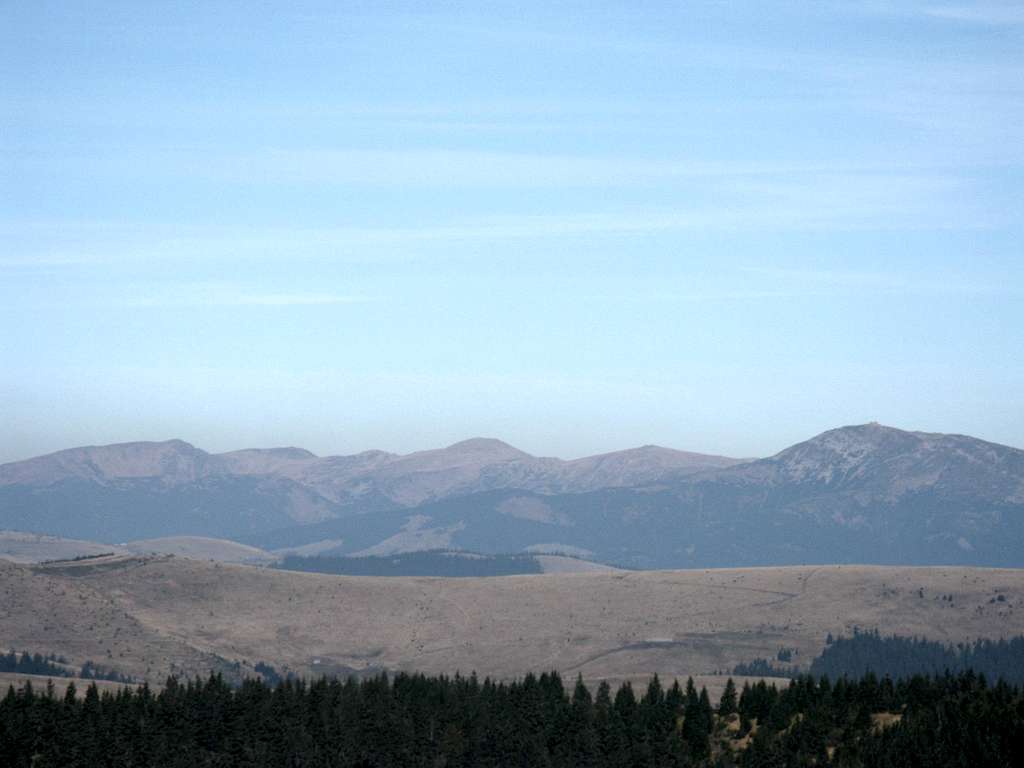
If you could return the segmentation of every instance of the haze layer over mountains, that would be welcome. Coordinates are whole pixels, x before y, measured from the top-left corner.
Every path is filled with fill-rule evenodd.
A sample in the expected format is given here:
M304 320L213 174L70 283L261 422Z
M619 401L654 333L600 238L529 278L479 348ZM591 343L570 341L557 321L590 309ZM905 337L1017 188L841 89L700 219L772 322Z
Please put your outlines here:
M743 460L650 446L569 461L531 456L498 440L474 438L445 448L401 456L374 450L350 456L319 457L299 448L252 449L212 455L180 440L78 448L0 466L0 528L108 542L188 535L226 538L272 550L289 548L335 554L375 554L445 548L484 552L561 552L632 567L662 568L829 563L1024 565L1024 451L964 436L908 432L872 423L831 430L765 459Z

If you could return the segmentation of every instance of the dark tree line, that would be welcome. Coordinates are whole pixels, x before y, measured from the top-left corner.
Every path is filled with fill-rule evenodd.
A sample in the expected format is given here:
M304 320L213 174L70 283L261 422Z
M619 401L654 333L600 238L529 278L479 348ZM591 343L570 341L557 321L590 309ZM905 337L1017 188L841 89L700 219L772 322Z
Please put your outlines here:
M359 576L409 576L482 577L542 573L542 568L536 556L525 554L489 555L472 555L442 551L402 553L388 556L371 556L349 557L288 555L276 567L285 570Z
M6 672L57 677L72 677L128 683L134 682L131 678L116 671L97 665L91 661L86 661L78 672L61 665L68 664L65 659L52 654L45 657L38 653L32 654L25 652L19 654L12 650L5 655L0 654L0 672Z
M697 691L691 682L664 689L656 678L640 696L626 683L615 692L604 682L593 695L579 679L569 691L555 672L505 684L471 677L380 676L364 680L286 680L274 687L253 679L233 688L219 676L182 683L172 678L158 694L144 686L101 695L93 684L79 697L72 686L64 697L31 689L10 690L0 703L0 762L12 768L56 766L183 766L432 766L574 766L597 768L605 766L865 766L869 768L1024 765L1024 700L1019 689L1002 682L992 687L976 673L895 681L868 675L858 680L800 677L783 691L760 682L739 692L730 684L715 712L705 690ZM879 712L895 724L879 728Z
M768 660L761 657L750 662L746 662L735 665L732 671L733 675L761 677L771 677L790 678L795 676L798 672L792 667L787 667L779 666Z
M877 630L863 631L855 630L853 636L834 638L829 634L824 651L811 662L808 672L814 676L859 677L869 672L893 678L972 671L984 675L990 680L1002 679L1016 685L1024 685L1024 636L996 640L982 639L969 643L950 645L913 637L891 636L883 637ZM783 666L762 658L733 666L732 675L792 678L801 673L796 666ZM781 651L776 659L786 662Z
M822 654L811 663L809 671L812 675L846 676L860 676L870 671L880 676L887 675L894 678L916 675L939 675L948 671L955 673L971 670L993 680L1001 678L1016 685L1024 684L1024 636L995 640L985 639L966 644L950 645L918 638L894 636L883 637L876 631L856 631L852 637L840 637L826 646Z
M666 691L655 678L640 696L627 683L614 692L606 682L593 695L580 680L568 691L557 673L548 673L507 684L467 677L380 676L359 682L322 679L312 683L287 679L275 688L251 679L234 689L219 676L182 684L172 678L158 695L145 686L102 695L91 685L82 698L72 689L63 697L12 688L0 703L0 752L11 766L423 766L554 766L691 765L706 762L711 753L710 736L715 719L707 691L675 684Z
M254 670L268 686L275 687L279 684L287 677L293 677L290 675L282 676L280 672L273 666L261 661L254 664Z
M782 692L762 683L745 688L740 700L741 723L758 724L750 744L736 762L743 768L826 765L874 768L927 768L1005 766L1024 765L1024 701L1021 690L1002 681L991 687L983 675L967 672L939 677L916 676L896 681L868 674L858 680L798 677Z
M44 656L38 653L32 654L26 652L18 653L12 650L4 655L0 655L0 672L7 672L25 674L52 676L69 676L73 674L60 664L66 663L63 659L59 659L56 655Z

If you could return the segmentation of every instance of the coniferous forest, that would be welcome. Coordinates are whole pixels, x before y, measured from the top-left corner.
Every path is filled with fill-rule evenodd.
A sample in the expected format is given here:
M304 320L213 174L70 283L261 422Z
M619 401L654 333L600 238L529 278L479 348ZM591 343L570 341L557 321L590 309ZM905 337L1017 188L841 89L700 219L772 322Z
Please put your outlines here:
M875 630L855 632L852 637L840 637L827 644L821 655L811 663L809 671L813 676L828 675L834 678L841 675L858 676L870 672L895 678L916 675L935 675L947 672L957 673L969 670L985 675L992 680L999 678L1018 685L1024 684L1024 636L996 640L984 639L954 646L918 638L895 636L883 637Z
M362 681L284 681L274 688L254 679L233 688L218 676L183 683L171 678L158 694L145 686L100 694L93 684L80 697L72 686L63 697L30 688L10 689L0 703L0 755L10 768L53 766L224 766L567 766L858 766L896 768L903 766L1024 766L1024 700L1021 689L971 673L894 681L869 675L857 680L800 677L783 691L763 683L726 690L717 706L691 683L664 688L656 678L639 694L626 683L615 692L603 682L594 696L580 680L567 689L556 672L504 684L470 677L380 676Z
M855 631L853 636L833 639L830 634L823 652L812 661L806 672L814 676L859 677L869 673L893 678L963 672L971 670L992 680L1002 679L1017 685L1024 685L1024 636L996 639L978 639L973 642L951 645L915 637L883 636L876 630ZM733 666L732 673L736 675L792 678L802 673L798 666L785 666L763 658ZM783 660L781 650L778 659Z
M0 672L61 677L73 677L128 683L134 682L130 677L113 670L97 665L91 661L84 662L79 670L69 669L65 660L54 655L44 656L38 653L32 654L27 652L19 653L12 650L5 654L0 654Z

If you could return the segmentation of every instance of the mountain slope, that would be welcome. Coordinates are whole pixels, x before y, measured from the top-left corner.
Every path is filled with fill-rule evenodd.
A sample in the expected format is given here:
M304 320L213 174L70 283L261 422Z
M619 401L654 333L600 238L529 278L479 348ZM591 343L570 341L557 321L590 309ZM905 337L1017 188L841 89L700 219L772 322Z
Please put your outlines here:
M777 521L791 516L819 527L839 529L870 554L872 543L877 547L876 562L936 562L1021 563L1024 557L1024 451L964 436L901 431L873 423L832 430L780 452L776 456L735 467L701 478L684 491L689 499L715 495L719 507L774 516Z
M681 473L728 465L736 460L651 448L572 461L534 457L496 439L474 438L444 448L399 455L373 450L349 456L320 457L299 448L250 449L212 455L179 440L78 448L0 466L0 527L108 541L176 535L194 535L231 538L298 524L314 523L347 515L400 508L495 488L522 488L548 492L573 492L608 486L635 485Z
M63 480L41 488L23 485L0 486L0 528L51 534L63 537L114 542L178 535L195 535L219 538L236 538L243 533L275 529L302 521L322 520L338 513L337 506L297 484L286 479L215 476L201 479L193 483L167 486L160 477L98 483L77 479Z
M318 457L295 448L210 455L181 442L77 450L0 467L0 527L115 542L183 534L236 539L270 550L299 547L338 554L373 554L455 547L488 553L564 552L631 567L658 568L849 562L1024 566L1024 451L963 436L910 432L870 423L831 430L765 459L743 462L650 446L572 461L533 457L497 440L473 439L444 448L401 456L375 451L343 457Z
M343 541L332 549L338 553L383 552L440 546L487 552L532 550L570 552L613 563L646 568L747 566L828 563L1024 565L1024 451L961 436L913 433L871 424L832 430L765 459L716 470L675 477L642 487L600 489L585 493L543 495L519 489L505 489L444 499L409 510L394 510L374 515L372 520L342 519L267 534L257 542L270 548L277 539L299 546L320 538Z
M938 492L967 495L988 501L1024 502L1024 451L965 436L904 431L872 423L831 430L787 449L772 457L748 463L722 472L718 477L775 486L789 485L833 491L854 491L894 500L902 496L930 489Z
M189 483L214 472L216 463L210 455L181 440L171 440L163 442L139 442L74 448L24 461L0 465L0 485L18 484L44 486L71 480L80 480L103 484L119 480L146 478L159 478L164 485L180 485Z

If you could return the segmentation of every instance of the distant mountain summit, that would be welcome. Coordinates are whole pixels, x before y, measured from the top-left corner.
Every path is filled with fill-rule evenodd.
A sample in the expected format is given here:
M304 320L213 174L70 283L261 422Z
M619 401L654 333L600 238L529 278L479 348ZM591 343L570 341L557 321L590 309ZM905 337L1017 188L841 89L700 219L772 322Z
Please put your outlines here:
M500 440L493 438L476 437L455 443L443 449L439 453L455 456L470 457L490 461L506 461L527 458L531 458L530 455ZM433 450L423 453L435 453Z
M696 567L820 562L945 563L1024 566L1024 451L964 436L906 431L873 423L832 429L766 458L749 461L682 451L652 445L567 461L531 455L494 438L473 438L442 448L401 455L380 451L322 458L300 448L247 449L212 455L180 440L78 448L0 466L0 528L114 542L174 535L207 536L244 540L265 548L310 547L343 553L405 551L443 547L495 553L522 551L564 552L639 567Z
M93 446L74 448L24 461L0 465L0 485L25 484L44 486L71 479L77 479L100 483L121 479L144 478L159 478L170 484L195 481L207 472L210 458L208 454L181 440L171 440L162 442L136 442L103 446Z
M725 476L778 486L791 484L880 495L891 500L903 495L931 491L938 493L964 494L988 501L1011 502L1024 500L1024 451L960 435L904 431L874 423L830 430L787 449L772 457L734 468Z
M740 459L675 450L654 445L646 445L636 448L579 459L567 463L569 482L577 490L595 490L605 487L620 487L665 481L704 471L724 468L743 463Z

